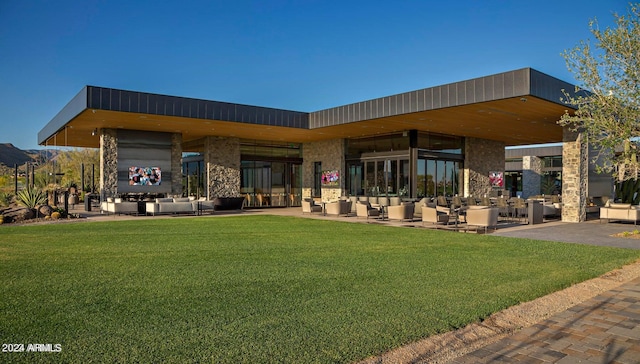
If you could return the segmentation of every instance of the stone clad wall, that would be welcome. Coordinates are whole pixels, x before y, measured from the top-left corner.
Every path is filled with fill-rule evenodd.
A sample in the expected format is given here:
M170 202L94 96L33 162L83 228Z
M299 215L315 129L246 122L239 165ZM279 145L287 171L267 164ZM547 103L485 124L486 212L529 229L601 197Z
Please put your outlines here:
M101 199L103 200L107 197L116 196L117 192L118 177L117 166L118 155L117 140L117 130L113 129L100 129L100 162L101 166L100 171L100 181Z
M523 198L527 198L534 195L539 195L541 186L542 163L542 159L538 157L534 156L523 156L523 174L522 178L523 188Z
M586 220L587 189L588 177L588 151L586 137L581 133L573 132L564 127L563 136L563 145L562 200L563 204L562 213L562 221L571 222L581 222Z
M182 171L182 135L175 132L172 136L171 163L171 193L175 196L181 197L183 192Z
M474 138L465 138L465 143L464 180L464 196L482 196L491 192L491 185L489 179L489 172L494 171L505 171L505 154L504 150L505 146L503 142Z
M321 192L322 200L327 201L337 200L343 194L345 183L345 143L344 139L329 140L317 142L307 143L303 145L303 184L302 197L305 198L311 197L314 184L314 162L322 162L322 170L336 170L340 171L340 185L337 187L323 187Z
M205 140L204 164L207 171L206 182L207 198L212 199L216 197L235 197L240 196L241 181L240 176L241 157L240 148L240 142L238 138L229 138L207 137Z

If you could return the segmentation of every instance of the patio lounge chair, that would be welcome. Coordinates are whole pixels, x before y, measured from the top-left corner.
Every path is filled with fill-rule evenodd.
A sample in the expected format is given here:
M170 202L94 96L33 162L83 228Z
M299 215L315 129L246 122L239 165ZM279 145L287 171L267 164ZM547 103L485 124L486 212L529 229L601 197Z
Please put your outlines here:
M498 216L499 212L499 208L484 207L486 208L480 208L468 209L466 212L466 220L467 226L475 226L476 230L483 227L486 234L488 227L494 227L494 230L497 229Z
M381 212L379 209L372 207L370 203L366 202L367 203L359 202L358 202L356 206L356 211L357 217L366 217L367 219L370 217L374 217L376 218L380 216Z
M422 210L420 209L424 206L427 206L427 203L431 200L425 197L426 198L423 198L414 204L414 217L417 218L421 218L422 214Z
M325 206L325 213L328 215L343 215L347 216L351 211L351 201L347 200L339 200L339 201L327 203Z
M302 213L308 213L310 214L316 212L322 212L322 206L318 205L316 205L314 201L311 199L303 199L305 200L301 201Z
M439 211L434 207L422 206L421 210L423 226L425 222L433 223L437 228L439 224L449 224L449 214Z
M414 203L402 203L401 205L389 206L387 207L388 217L389 220L399 220L403 221L406 220L413 221L414 207Z

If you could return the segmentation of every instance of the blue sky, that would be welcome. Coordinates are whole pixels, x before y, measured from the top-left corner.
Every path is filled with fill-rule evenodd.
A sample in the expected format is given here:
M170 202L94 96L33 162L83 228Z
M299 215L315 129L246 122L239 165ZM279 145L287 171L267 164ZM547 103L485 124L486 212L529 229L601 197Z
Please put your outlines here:
M318 0L212 1L83 0L77 1L26 1L2 0L0 4L0 143L12 143L22 149L38 148L37 133L86 85L90 85L304 111L312 111L526 67L530 67L569 82L576 82L559 53L591 37L588 26L589 19L597 18L601 28L613 25L613 12L627 13L628 2L614 0L538 1L347 1Z

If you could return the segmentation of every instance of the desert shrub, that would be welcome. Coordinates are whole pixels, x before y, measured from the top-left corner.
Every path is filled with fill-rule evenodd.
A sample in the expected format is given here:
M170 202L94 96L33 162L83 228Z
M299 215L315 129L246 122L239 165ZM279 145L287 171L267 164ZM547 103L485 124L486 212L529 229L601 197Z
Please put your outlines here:
M13 194L5 192L0 191L0 207L4 207L9 206L13 198Z
M37 206L43 204L47 201L47 196L45 192L39 189L35 188L27 188L18 192L16 196L18 203L28 208L33 209Z

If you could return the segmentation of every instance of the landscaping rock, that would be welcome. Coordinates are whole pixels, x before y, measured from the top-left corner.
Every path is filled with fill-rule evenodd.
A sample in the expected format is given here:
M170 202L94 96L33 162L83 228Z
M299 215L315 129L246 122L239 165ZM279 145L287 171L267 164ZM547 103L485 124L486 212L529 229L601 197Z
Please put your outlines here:
M35 214L34 210L23 207L11 207L3 212L5 222L20 222L34 218Z
M40 215L40 216L44 217L45 216L50 216L53 211L53 209L51 206L47 205L41 205L38 210Z

